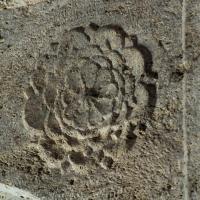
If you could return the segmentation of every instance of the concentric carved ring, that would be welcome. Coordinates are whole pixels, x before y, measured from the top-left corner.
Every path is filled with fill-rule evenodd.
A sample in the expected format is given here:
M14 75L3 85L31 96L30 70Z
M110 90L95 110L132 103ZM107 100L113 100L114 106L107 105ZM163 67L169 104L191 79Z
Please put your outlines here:
M152 71L152 57L150 51L145 47L137 43L137 38L126 34L123 29L117 26L106 26L100 27L96 25L76 28L66 32L56 54L57 64L53 71L48 69L48 63L38 66L31 78L30 85L26 92L27 99L24 112L24 120L26 127L43 132L39 143L46 153L46 161L50 155L53 159L65 164L65 166L79 165L81 160L83 165L94 163L102 165L103 162L110 163L115 158L114 154L109 154L112 148L116 148L116 144L122 143L129 147L132 146L136 138L134 131L140 122L145 113L150 114L156 102L156 85L157 73ZM94 148L93 144L94 140L97 144L98 148ZM108 143L113 144L107 150ZM58 143L62 137L62 143ZM88 155L88 149L90 149L90 153ZM78 155L79 159L75 159Z

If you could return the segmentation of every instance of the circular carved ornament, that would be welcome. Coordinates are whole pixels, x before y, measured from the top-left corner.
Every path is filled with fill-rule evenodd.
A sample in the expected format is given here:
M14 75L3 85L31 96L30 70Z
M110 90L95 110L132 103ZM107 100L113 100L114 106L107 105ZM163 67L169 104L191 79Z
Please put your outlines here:
M92 24L87 27L79 27L66 32L63 37L62 42L57 44L56 58L57 62L53 70L48 68L48 62L38 65L30 79L30 85L26 91L26 102L24 110L24 122L25 126L28 130L32 130L35 139L32 145L39 147L39 152L42 158L47 162L50 167L58 167L62 170L87 170L89 166L100 166L104 168L112 168L115 159L119 156L119 152L124 151L131 150L136 141L137 135L135 133L145 116L150 116L156 102L156 85L157 73L153 72L151 68L153 63L151 53L145 46L138 44L136 36L129 36L121 27L110 25L101 27Z

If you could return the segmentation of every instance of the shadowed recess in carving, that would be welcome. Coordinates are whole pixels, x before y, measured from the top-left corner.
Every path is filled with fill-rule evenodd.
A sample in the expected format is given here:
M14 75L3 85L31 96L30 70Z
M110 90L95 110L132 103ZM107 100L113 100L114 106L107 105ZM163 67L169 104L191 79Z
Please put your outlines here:
M54 140L47 138L45 139L40 141L41 146L45 149L49 156L55 158L56 160L60 160L64 158L65 153L64 149L57 144L56 143Z
M132 149L136 141L137 137L134 133L134 129L137 128L131 124L130 124L127 132L126 141L127 149L130 150Z
M85 158L84 155L80 152L71 152L69 157L71 162L72 162L79 165L84 164L85 164L86 160L86 156Z
M25 119L29 126L36 129L41 130L45 129L44 128L44 121L47 113L47 109L46 106L43 101L41 96L34 95L34 96L29 97L29 101L27 101L25 109Z
M137 137L134 133L139 126L140 122L144 116L151 115L156 104L157 95L155 82L158 77L157 73L152 70L153 60L151 53L144 45L138 43L136 36L129 36L120 26L110 25L101 27L95 24L92 24L87 27L79 27L65 32L62 37L62 42L56 42L50 45L57 54L57 64L53 73L48 67L48 63L52 59L46 59L45 68L38 66L31 78L29 87L33 88L31 92L27 93L27 99L25 107L25 120L30 128L37 130L43 130L44 132L39 143L46 153L49 158L54 159L52 166L59 162L63 168L69 169L72 164L74 169L80 169L73 166L80 165L88 166L92 163L96 166L100 166L107 169L111 169L115 159L115 152L120 145L126 144L121 148L131 150L136 142ZM131 122L135 120L138 124L133 126Z

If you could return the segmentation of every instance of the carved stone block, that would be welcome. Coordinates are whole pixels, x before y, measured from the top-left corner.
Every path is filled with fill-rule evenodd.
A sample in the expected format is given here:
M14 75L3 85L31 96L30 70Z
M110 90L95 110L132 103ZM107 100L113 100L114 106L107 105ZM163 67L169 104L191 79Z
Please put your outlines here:
M28 191L41 199L55 200L76 199L105 199L134 200L181 199L199 198L198 180L194 181L193 177L199 173L192 169L199 165L198 152L198 102L198 67L193 71L192 65L198 65L198 46L192 39L198 37L197 22L189 17L194 8L181 1L170 0L136 0L132 1L106 0L93 0L89 1L81 0L57 0L41 2L27 7L27 2L11 9L1 9L0 14L0 180L3 189L6 185L13 186L6 191L12 192L15 187ZM5 190L0 188L0 197ZM189 132L194 133L190 138ZM191 149L192 156L188 155Z

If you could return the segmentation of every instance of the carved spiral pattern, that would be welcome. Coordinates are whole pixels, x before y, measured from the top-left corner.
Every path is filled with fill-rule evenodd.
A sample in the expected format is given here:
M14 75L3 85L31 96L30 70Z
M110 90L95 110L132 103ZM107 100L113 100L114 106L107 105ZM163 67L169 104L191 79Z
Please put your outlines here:
M91 165L95 166L99 165L105 168L111 167L116 157L117 159L116 150L120 144L125 147L131 149L137 137L134 133L146 112L150 107L154 108L156 100L156 87L155 83L157 76L156 72L151 71L152 60L151 55L147 48L137 43L137 38L126 34L123 29L117 26L107 26L99 27L96 25L91 25L85 28L79 27L65 33L62 41L58 47L58 51L56 55L57 64L53 72L49 70L46 63L38 66L31 78L30 85L26 91L26 95L27 99L24 111L24 121L27 128L33 130L38 136L35 142L40 144L40 154L48 163L52 167L60 167L63 169L69 168L78 169Z

